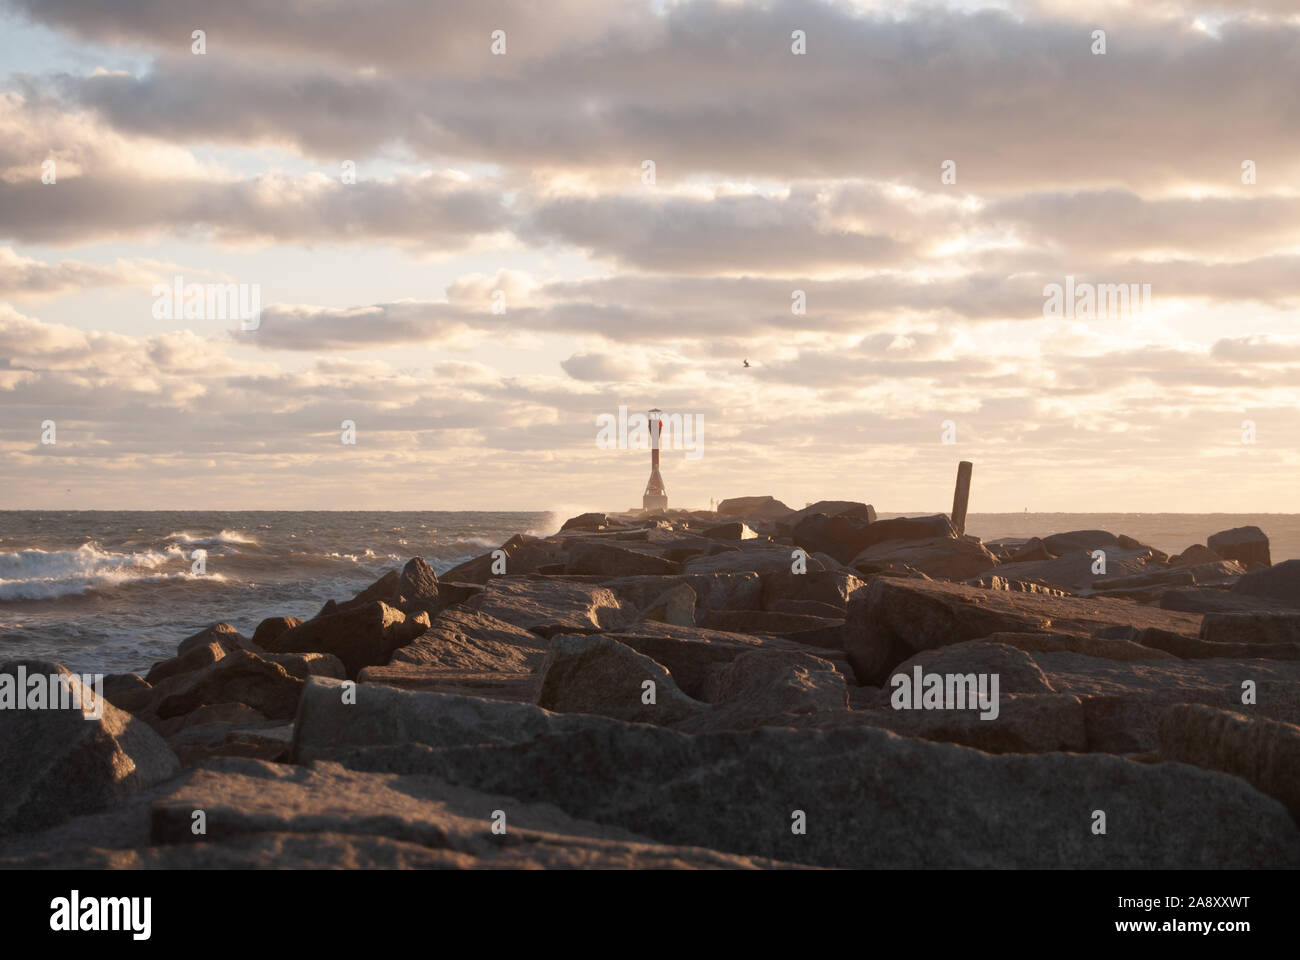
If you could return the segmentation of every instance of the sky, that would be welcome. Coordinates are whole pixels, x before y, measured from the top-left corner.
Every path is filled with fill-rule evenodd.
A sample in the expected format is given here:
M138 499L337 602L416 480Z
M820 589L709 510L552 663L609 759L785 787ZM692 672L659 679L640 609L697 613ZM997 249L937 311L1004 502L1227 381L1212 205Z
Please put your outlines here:
M638 506L649 472L648 451L600 443L602 419L658 408L700 425L688 450L669 439L661 467L671 506L706 507L711 498L771 494L797 508L820 498L866 500L882 511L946 510L959 460L974 462L971 512L1299 512L1300 430L1300 12L1291 0L1191 0L910 3L321 0L272 5L256 0L0 0L0 509L615 510ZM250 323L200 303L168 313L163 293L234 284L261 307Z

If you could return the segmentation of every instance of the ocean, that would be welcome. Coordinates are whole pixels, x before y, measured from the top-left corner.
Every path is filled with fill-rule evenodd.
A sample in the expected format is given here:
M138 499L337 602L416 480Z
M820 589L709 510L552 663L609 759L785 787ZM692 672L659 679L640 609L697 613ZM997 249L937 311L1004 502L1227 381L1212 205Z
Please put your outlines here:
M134 512L0 511L0 662L18 656L53 659L78 672L145 672L152 663L172 656L178 641L214 622L228 621L247 636L266 616L313 616L327 599L345 599L412 556L422 555L439 574L467 559L497 547L515 533L544 535L556 532L566 517L545 512ZM1300 514L971 514L966 531L985 539L1038 536L1075 529L1105 529L1175 553L1219 530L1253 523L1270 535L1273 562L1300 557ZM193 573L194 551L206 551L205 573Z

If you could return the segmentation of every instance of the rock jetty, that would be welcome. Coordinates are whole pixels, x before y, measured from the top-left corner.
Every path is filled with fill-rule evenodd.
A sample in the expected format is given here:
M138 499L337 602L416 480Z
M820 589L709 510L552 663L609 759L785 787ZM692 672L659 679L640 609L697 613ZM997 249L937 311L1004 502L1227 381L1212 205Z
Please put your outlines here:
M1272 565L1266 534L1252 526L1221 532L1170 557L1120 532L1081 530L1024 540L978 541L942 515L880 520L870 504L827 500L797 511L767 495L723 500L717 512L579 515L548 538L521 535L440 575L418 556L352 597L332 600L312 618L270 617L246 635L222 622L179 640L174 658L103 680L99 696L60 664L25 659L0 665L0 865L8 867L544 867L549 868L1300 867L1300 746L1300 559ZM78 710L30 704L6 678L19 672L83 694Z

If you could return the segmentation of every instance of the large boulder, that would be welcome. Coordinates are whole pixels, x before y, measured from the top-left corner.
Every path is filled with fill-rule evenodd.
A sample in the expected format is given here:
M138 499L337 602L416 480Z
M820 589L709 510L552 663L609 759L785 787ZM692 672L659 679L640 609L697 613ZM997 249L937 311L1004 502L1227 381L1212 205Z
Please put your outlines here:
M446 599L443 595L447 583L485 584L490 580L502 576L525 575L540 572L542 568L555 562L557 554L556 543L517 533L495 550L468 560L446 571L439 580L439 595L445 605Z
M428 620L409 619L401 611L378 599L357 607L350 607L332 615L319 616L283 632L272 640L268 650L274 653L307 652L322 652L334 654L343 662L349 677L353 678L366 666L386 664L396 649L412 640L427 626Z
M569 551L564 573L579 575L598 575L608 577L659 575L670 575L681 572L680 565L656 555L600 541L583 541L573 545Z
M1210 536L1207 540L1207 546L1222 558L1241 562L1247 569L1259 566L1266 567L1271 566L1269 539L1258 526L1244 526L1219 532Z
M250 641L241 635L235 627L228 623L222 622L211 625L179 642L177 649L177 657L183 657L196 649L205 648L214 642L218 643L227 651L247 648Z
M794 543L810 553L825 552L842 563L848 564L869 547L892 540L908 540L954 539L956 535L948 516L943 515L871 521L867 519L843 514L833 517L816 514L804 519L792 532Z
M436 749L476 744L499 745L530 742L537 738L595 725L612 725L618 721L594 715L554 713L530 703L407 689L378 684L359 684L355 690L355 702L345 702L341 682L315 677L305 685L294 724L293 763L304 764L319 760L344 761L360 751L414 746Z
M226 649L221 642L214 640L202 645L190 645L185 653L166 661L155 664L144 678L153 686L168 678L203 668L219 660L226 655Z
M349 600L341 602L327 601L317 616L322 617L363 608L375 602L393 603L397 588L401 575L397 569L389 571Z
M743 634L780 636L812 646L824 648L842 648L843 619L835 619L806 615L764 610L752 611L733 611L717 610L708 612L700 619L700 625L708 629Z
M258 625L254 632L252 639L254 645L259 648L268 649L274 645L274 641L283 633L304 623L302 619L294 617L279 616L264 619Z
M154 846L123 852L109 864L76 850L54 864L84 868L105 865L178 869L338 868L339 863L362 869L422 868L465 869L770 869L796 866L758 858L734 856L702 848L655 844L630 831L565 814L549 803L529 804L488 795L432 777L352 771L331 763L295 768L252 759L223 758L210 762L164 794L154 805L148 834ZM489 829L491 811L503 805L508 815L508 835L498 836ZM208 813L208 833L195 837L191 814L200 808Z
M716 512L721 516L761 521L776 521L789 517L794 511L785 504L771 496L754 496L727 499L718 504Z
M553 712L594 714L632 722L670 725L706 711L708 707L683 693L667 670L657 662L608 637L579 635L559 635L553 638L539 672L537 705Z
M1039 694L1000 694L997 718L988 718L978 709L956 710L894 709L890 706L855 711L850 715L854 724L880 727L902 736L937 742L959 744L990 753L1018 753L1083 752L1088 748L1085 715L1079 698L1073 695Z
M662 664L668 669L681 689L694 699L706 698L708 685L716 671L746 652L761 650L795 652L814 655L835 663L842 670L848 669L842 652L824 649L812 649L794 640L770 636L762 639L745 634L694 627L684 627L652 622L642 622L626 629L605 635Z
M1072 591L1087 591L1126 577L1150 573L1147 563L1148 557L1144 551L1127 550L1114 545L1097 547L1105 554L1104 572L1092 552L1081 550L1067 552L1046 561L1004 563L990 569L987 573L1008 579L1042 583Z
M1232 589L1234 594L1255 599L1268 601L1290 607L1300 608L1300 559L1290 559L1275 566L1252 570L1235 583Z
M838 608L841 612L846 609L850 599L866 587L865 581L847 569L825 570L811 570L797 575L786 568L762 574L762 605L764 609L776 609L779 603L794 601L810 601Z
M1291 644L1300 643L1300 613L1207 613L1202 622L1200 637L1205 640L1220 643L1271 644Z
M163 720L190 713L202 706L236 702L252 707L270 719L287 719L294 716L304 681L289 675L284 667L247 651L235 651L207 667L178 677L157 688L156 715Z
M388 665L367 667L357 676L361 682L386 684L404 688L517 700L533 701L535 694L535 671L544 657L545 642L538 635L479 611L449 608L441 612L419 638L396 651Z
M599 586L554 580L522 580L512 578L494 580L486 584L482 592L465 603L467 607L548 638L558 633L592 633L619 628L633 618L634 611L625 610L612 591Z
M1037 562L1050 560L1052 556L1042 539L1034 537L1017 546L1009 552L1009 562L1017 563L1028 562Z
M1260 791L1280 801L1300 823L1300 725L1250 717L1242 713L1193 704L1179 704L1169 708L1161 715L1158 730L1160 759L1186 763L1240 777Z
M1169 589L1196 585L1209 586L1225 586L1232 583L1246 571L1237 561L1216 561L1211 563L1175 567L1159 563L1148 563L1146 572L1116 577L1111 576L1095 577L1091 584L1091 590L1114 596L1129 596L1135 599L1158 599Z
M146 708L153 698L152 685L137 674L111 674L104 677L103 692L105 698L119 708L130 713L135 713Z
M75 816L104 810L178 773L178 759L162 738L141 721L99 697L74 674L58 663L30 659L5 662L0 671L0 834L36 831ZM40 687L51 694L34 710L32 678L39 678ZM23 709L18 709L17 697L23 700Z
M688 575L703 574L754 572L764 574L781 571L790 571L795 563L793 547L773 547L764 545L751 548L692 558L685 563L685 571ZM809 555L804 563L808 572L824 569L823 563ZM758 544L758 541L741 541L747 544Z
M944 537L921 540L891 540L873 545L852 558L852 567L870 573L886 565L901 564L935 578L959 580L974 577L996 565L997 558L974 537L951 538Z
M1278 642L1263 644L1222 640L1210 640L1178 634L1156 628L1149 628L1132 632L1134 641L1148 648L1168 652L1182 659L1201 659L1218 657L1236 659L1266 658L1271 659L1300 659L1300 643Z
M439 609L438 579L435 572L422 557L415 557L408 561L401 573L394 593L393 604L409 615L424 611L432 613Z
M946 582L877 578L850 603L845 626L845 648L860 683L883 684L892 668L918 651L986 637L994 633L1073 633L1087 636L1106 626L1129 625L1142 629L1150 626L1194 635L1200 623L1196 615L1156 609L1120 599L1055 597L996 590Z
M867 728L826 731L765 727L756 730L691 736L649 724L591 723L590 718L575 730L499 746L374 749L347 756L350 768L422 774L529 803L551 803L574 816L631 830L662 843L700 845L715 850L837 868L926 867L1027 868L1275 867L1300 865L1300 832L1283 806L1238 778L1181 764L1146 764L1100 754L992 754ZM1091 830L1096 809L1107 814L1107 835L1099 838ZM807 831L792 832L791 825L803 821Z
M640 619L651 620L681 626L693 626L696 621L696 596L693 589L687 583L678 583L648 603L637 612Z
M1113 533L1101 530L1079 530L1053 534L1041 539L1047 551L1054 556L1060 556L1068 553L1087 552L1119 545L1119 540Z
M1194 566L1202 564L1219 562L1223 559L1219 554L1202 544L1193 544L1180 553L1169 558L1168 562L1171 567Z
M277 762L285 762L291 749L292 731L290 723L226 722L218 721L188 725L166 740L182 765L187 768L205 763L216 757L245 757Z
M257 655L264 659L282 666L289 675L303 680L310 676L321 676L342 679L347 679L347 671L342 661L332 654L317 652L287 653L281 654L264 652Z
M1049 680L1033 658L1023 650L1006 644L987 640L964 642L936 649L922 651L893 669L888 686L892 687L895 677L911 678L915 669L920 668L924 674L982 674L999 676L999 692L1003 694L1047 694L1056 693Z
M1156 749L1158 720L1165 707L1180 703L1198 703L1225 710L1241 710L1245 684L1250 681L1257 703L1249 708L1254 715L1292 723L1300 722L1300 662L1279 660L1212 658L1190 660L1170 659L1128 662L1064 652L1048 652L1031 654L1057 692L1081 697L1088 729L1088 749L1113 753L1144 753Z
M659 599L680 586L689 587L695 597L694 607L697 617L705 611L720 609L758 609L761 603L764 582L755 571L616 578L601 582L600 586L610 589L622 603L643 611L658 603Z
M592 531L600 531L606 529L610 524L607 514L596 512L588 512L566 520L562 526L561 531L571 530Z
M895 667L918 651L980 638L996 632L1022 632L1045 631L1051 622L1045 617L1025 610L997 609L978 593L917 589L913 582L881 577L875 580L849 604L844 630L844 647L859 684L884 684Z
M745 652L718 670L711 678L706 690L706 698L716 708L677 726L685 732L752 729L764 725L783 726L792 716L847 711L848 705L845 678L832 663L808 653L765 650Z
M451 608L438 613L422 636L393 652L390 664L403 663L449 671L480 672L498 671L507 673L530 672L540 664L544 655L545 643L537 634L481 611Z
M790 531L805 519L816 514L820 514L830 518L842 516L851 517L873 522L877 519L876 511L872 505L855 501L842 501L822 500L814 503L785 517L779 526L788 527Z

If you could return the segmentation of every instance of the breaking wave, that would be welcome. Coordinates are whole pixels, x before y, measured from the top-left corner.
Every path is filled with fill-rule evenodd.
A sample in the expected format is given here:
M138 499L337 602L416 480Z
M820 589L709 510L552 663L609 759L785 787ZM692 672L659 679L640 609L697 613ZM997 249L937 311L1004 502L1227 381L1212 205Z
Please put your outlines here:
M102 549L96 542L89 542L73 550L47 551L32 549L0 554L0 600L25 600L48 599L109 589L130 583L192 577L184 550L174 544L163 551L121 553ZM170 574L162 569L169 564L176 568Z

